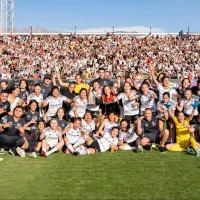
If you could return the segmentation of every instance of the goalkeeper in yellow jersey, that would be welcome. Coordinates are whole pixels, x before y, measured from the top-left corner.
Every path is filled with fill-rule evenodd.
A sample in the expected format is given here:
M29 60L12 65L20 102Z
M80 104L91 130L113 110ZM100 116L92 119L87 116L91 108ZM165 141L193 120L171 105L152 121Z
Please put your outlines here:
M174 123L176 127L176 143L174 143L166 145L166 149L170 151L185 151L188 149L186 148L192 147L197 156L200 156L200 146L196 141L194 138L194 128L189 124L193 117L195 112L195 111L196 108L194 106L191 115L187 118L186 119L183 112L178 112L177 117L175 117L171 109L169 109L169 113L174 122Z

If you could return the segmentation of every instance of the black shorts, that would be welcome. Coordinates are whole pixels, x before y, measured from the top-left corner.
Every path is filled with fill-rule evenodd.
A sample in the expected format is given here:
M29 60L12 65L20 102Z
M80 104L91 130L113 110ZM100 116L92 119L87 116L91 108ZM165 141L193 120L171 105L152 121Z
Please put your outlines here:
M95 149L96 153L98 152L102 152L101 151L99 144L97 140L94 140L90 145L86 145L89 147L87 148L91 148Z
M129 122L134 123L138 118L139 114L135 115L125 115L125 119Z
M145 134L145 132L143 136L149 139L150 143L160 142L161 137L160 139L160 133L149 133Z
M92 114L92 118L97 118L99 114L99 111L91 111L87 109L86 112L88 111Z

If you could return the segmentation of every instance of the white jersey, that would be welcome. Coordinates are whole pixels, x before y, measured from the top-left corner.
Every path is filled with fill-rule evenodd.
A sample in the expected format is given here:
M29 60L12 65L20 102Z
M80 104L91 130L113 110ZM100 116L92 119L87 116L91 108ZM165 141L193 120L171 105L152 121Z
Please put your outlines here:
M101 98L102 92L101 94L101 90L97 91L99 92L94 91L90 92L90 96L91 100L95 102L96 99L99 98L97 99ZM99 109L99 105L95 105L88 103L87 108L88 110L93 111L98 111Z
M131 126L127 132L124 132L124 131L120 129L119 134L119 140L123 140L124 142L129 143L134 142L138 137L138 136L134 130L133 126Z
M111 137L110 133L105 133L103 137L103 138L97 140L97 141L99 144L99 145L101 152L105 152L105 151L109 150L112 144L117 145L118 145L118 139L116 136L115 138Z
M146 108L149 108L153 111L151 112L156 112L157 110L154 98L154 92L150 90L149 89L147 96L143 94L141 95L140 102L141 103L140 107L140 111L141 115L142 115Z
M158 86L159 96L159 100L160 102L163 98L163 94L164 92L168 92L170 95L170 99L172 99L172 97L177 95L178 94L176 90L174 88L170 88L166 89L160 84Z
M121 93L117 96L118 101L119 100L123 99L122 100L122 102L124 110L124 116L127 115L135 115L139 114L139 104L138 104L135 106L133 106L133 103L137 102L135 100L131 101L128 98L124 92L123 92ZM135 91L131 91L131 93L130 97L137 95L137 92Z
M193 105L196 100L193 96L190 100L186 100L185 98L180 100L180 106L183 106L183 110L185 114L190 115L191 115L193 109L192 105L192 103ZM198 115L198 111L199 110L195 109L195 113L194 116L197 116Z
M85 120L83 118L82 120L82 124L81 122L82 126L83 130L84 130L88 133L89 133L95 130L95 123L93 119L90 124L87 124Z
M73 99L76 101L77 105L77 111L76 111L79 117L83 118L85 114L88 102L88 101L87 99L82 100L84 101L81 101L79 96L78 96ZM72 107L69 113L69 114L71 117L75 117L73 108Z
M43 100L43 95L41 92L39 96L36 96L35 93L33 93L29 95L27 99L27 103L29 104L31 100L36 100L37 101L40 108L41 108L41 104Z
M111 124L107 119L105 122L104 132L107 133L111 133L112 131L113 126L114 127L118 127L119 125L119 124L115 122Z
M81 128L75 130L74 128L70 128L70 129L66 134L66 136L69 142L72 144L76 143L76 142L80 139L82 130Z
M58 143L59 136L62 136L62 134L60 130L58 130L55 132L49 127L45 129L45 131L44 135L48 145L52 148Z
M59 95L58 99L56 99L52 96L47 97L45 101L49 104L49 107L47 112L47 116L51 116L51 117L55 115L58 109L62 107L63 103L63 102L67 100L67 97L60 95Z
M19 103L20 99L21 98L17 97L16 98L12 104L10 104L10 110L13 111L17 105ZM8 102L10 98L8 96Z

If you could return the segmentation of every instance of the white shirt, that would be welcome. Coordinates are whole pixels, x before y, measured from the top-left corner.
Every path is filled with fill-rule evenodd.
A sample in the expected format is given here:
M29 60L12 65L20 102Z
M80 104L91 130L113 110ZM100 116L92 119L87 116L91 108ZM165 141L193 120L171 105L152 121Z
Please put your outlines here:
M157 110L154 98L154 92L150 90L149 89L148 94L146 97L143 93L141 96L140 101L141 102L140 109L140 113L143 114L143 113L147 107L148 108L149 108L153 111L151 112L156 112Z
M58 139L60 135L61 136L62 135L61 131L58 130L55 132L49 127L45 129L45 133L44 135L48 145L52 148L53 147L58 143Z
M103 138L97 140L97 141L99 144L99 145L101 152L105 152L105 151L109 150L112 144L117 145L118 145L118 139L117 137L113 138L111 136L109 133L105 133L103 137Z
M80 128L75 130L74 128L70 128L70 129L66 134L66 136L69 142L72 144L76 143L80 138L81 137L81 133L82 129Z
M54 116L59 108L61 108L63 104L63 102L67 100L67 97L60 95L59 95L58 99L56 99L52 96L47 97L45 101L49 104L49 107L47 112L47 116Z
M85 99L82 101L81 101L79 96L78 96L73 99L76 101L77 105L77 111L76 111L79 117L83 118L86 111L87 106L88 102L88 101L89 100ZM75 115L74 116L74 111L72 107L69 113L70 116L74 117Z
M87 124L85 120L83 118L82 120L82 126L83 130L84 130L88 133L89 133L95 130L95 123L93 119L90 123L91 124Z
M124 92L123 92L121 93L117 96L118 101L119 100L122 99L123 106L124 110L124 116L127 115L135 115L139 114L139 104L137 104L134 108L132 104L136 102L135 100L131 101L128 98ZM137 95L138 94L134 91L131 91L131 93L130 97Z
M122 140L126 142L126 143L130 143L135 141L138 137L138 136L135 132L133 126L131 126L127 132L124 132L124 131L120 129L119 134L119 140Z
M118 127L119 125L119 124L115 122L111 124L108 120L105 121L104 132L107 133L111 133L112 131L113 126L114 127Z
M193 97L189 100L184 99L186 98L180 100L180 106L184 106L183 107L184 110L183 110L185 114L190 115L191 115L193 109L192 104L194 104L194 103L196 99ZM198 111L199 110L195 109L195 112L194 116L197 116L198 115Z
M163 94L164 92L168 92L170 95L170 99L171 99L173 95L177 95L178 94L176 90L174 88L170 88L166 89L160 84L158 86L159 96L159 100L160 102L163 98Z

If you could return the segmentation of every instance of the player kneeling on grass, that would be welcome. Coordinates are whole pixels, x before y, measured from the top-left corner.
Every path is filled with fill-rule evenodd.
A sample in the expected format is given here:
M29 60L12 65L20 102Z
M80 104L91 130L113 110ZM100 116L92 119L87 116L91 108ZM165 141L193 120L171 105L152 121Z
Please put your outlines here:
M62 133L58 128L58 121L55 119L51 119L50 122L50 127L46 128L41 134L40 136L40 140L42 140L42 148L41 155L45 157L46 157L55 152L61 150L64 145L64 142L62 138Z
M119 128L117 127L113 127L111 133L105 132L105 133L102 138L95 140L88 135L84 135L85 139L87 147L88 148L78 148L80 149L79 152L80 155L85 155L94 154L98 152L104 152L110 149L114 151L114 150L118 150L118 143L119 141L117 135L118 137L119 132Z
M80 145L85 143L85 139L81 136L83 135L81 125L81 118L75 118L73 123L72 123L63 130L64 133L66 133L66 135L64 139L65 144L67 148L65 151L66 154L70 154L72 153L74 155L78 155L78 151L75 149Z
M176 128L176 143L174 143L166 145L167 150L172 151L183 151L187 150L188 147L192 146L193 150L195 151L197 156L200 156L200 150L199 145L194 138L193 129L189 124L193 117L195 113L195 109L194 107L192 113L186 120L183 112L179 112L177 115L177 117L174 116L170 108L169 111L169 112L175 124Z
M135 149L136 141L138 137L138 135L136 134L132 125L130 125L126 119L122 119L120 123L120 127L121 127L119 131L119 149L122 150L130 150Z
M146 150L151 150L152 148L152 143L159 142L160 142L159 148L157 149L161 152L164 152L165 150L165 144L168 139L169 135L169 131L167 129L163 130L163 127L159 127L159 123L157 119L154 117L153 117L151 109L147 108L144 112L144 116L143 116L139 118L138 119L136 123L136 131L137 133L140 137L140 144L138 144L138 146L140 145L144 147L145 147Z

